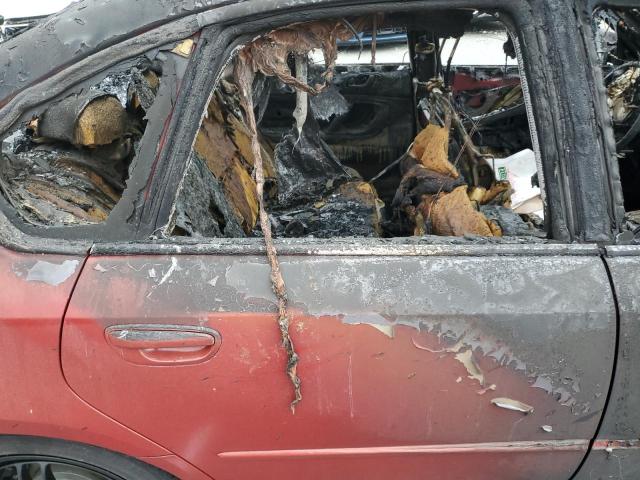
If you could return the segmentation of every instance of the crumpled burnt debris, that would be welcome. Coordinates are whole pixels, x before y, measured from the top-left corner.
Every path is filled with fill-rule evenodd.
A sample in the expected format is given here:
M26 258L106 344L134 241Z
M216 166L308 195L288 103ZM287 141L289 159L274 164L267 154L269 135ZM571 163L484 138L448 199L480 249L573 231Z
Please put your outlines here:
M189 160L183 181L190 188L184 188L176 204L176 214L172 231L174 235L195 237L214 238L220 237L237 238L245 236L245 232L238 221L238 215L230 205L223 185L213 174L206 163L197 152L193 151Z
M496 221L487 219L479 209L478 205L496 201L499 192L492 193L500 188L502 204L509 205L508 184L501 186L492 180L489 191L480 185L479 166L486 167L467 133L441 90L435 87L432 91L431 118L441 118L443 125L430 123L418 134L405 157L400 161L401 181L393 201L393 220L387 224L389 229L402 235L419 235L432 234L448 236L478 235L485 236L502 236L502 230ZM451 133L462 146L454 163L449 160ZM465 164L466 178L460 174L456 166L461 162ZM458 124L458 128L451 128L452 123Z
M51 225L65 225L79 223L99 223L104 221L118 200L124 185L109 180L119 177L110 158L90 156L81 151L61 148L53 148L47 145L33 147L27 152L14 153L10 151L3 152L4 161L0 165L0 187L10 204L28 220L34 224Z
M318 199L324 193L330 191L336 186L353 177L340 162L325 142L321 139L319 126L313 116L308 116L300 133L295 129L285 136L274 150L278 196L277 201L279 206L286 207Z
M317 95L311 96L310 101L311 110L314 117L318 120L328 121L334 117L341 116L349 112L350 106L348 102L333 83Z
M356 180L342 184L332 193L318 201L289 210L271 212L271 219L274 226L274 232L277 236L286 237L297 237L310 236L318 238L330 238L356 236L361 237L378 237L382 235L381 218L381 211L383 204L378 197L374 187L369 183L360 180Z
M299 92L313 94L302 98L307 102L303 115L296 121L302 121L301 128L293 127L274 147L257 131L265 177L265 208L270 212L275 234L279 236L381 236L381 203L372 185L364 184L358 173L342 165L331 149L322 138L317 119L326 119L348 112L348 104L335 87L327 82L334 74L330 67L320 74L315 70L304 76L289 74L289 54L308 53L308 49L323 47L329 65L336 60L335 39L345 37L348 29L341 20L297 25L274 31L246 46L240 57L250 70L256 70L252 99L259 119L273 85L268 76L275 75L278 81L286 82ZM195 142L195 150L224 191L228 204L246 235L263 235L262 226L258 224L259 210L256 181L252 176L255 166L255 156L252 151L246 109L241 107L238 79L224 78L215 91ZM181 206L191 203L185 198L190 194L183 187L176 211L178 216L173 233L185 235L205 235L192 227L200 224L192 217L185 227L186 218ZM298 87L305 80L318 81L310 89ZM280 59L266 58L265 49L269 52L277 51ZM330 32L329 44L318 36L322 32ZM353 186L358 195L349 194L348 181ZM204 191L214 191L218 186L210 184ZM285 42L276 49L275 42ZM303 62L296 65L306 67Z
M486 218L499 226L503 235L511 237L528 236L541 238L545 238L546 234L542 228L544 223L541 218L533 214L523 215L519 215L510 208L501 205L483 204L479 208L480 211Z
M255 128L264 174L264 206L269 215L270 234L286 237L391 236L430 235L463 236L468 235L497 236L528 233L532 224L504 213L511 208L512 188L508 181L498 181L487 161L488 155L476 147L459 113L440 83L432 81L430 99L420 103L430 121L418 134L402 159L398 161L401 177L393 200L385 207L372 184L365 182L358 172L343 165L323 138L318 122L348 113L350 106L332 81L336 51L333 46L337 39L351 36L347 21L332 20L294 25L273 31L248 44L239 53L236 64L244 65L251 74L251 99L258 121L262 118L272 89L292 88L296 96L292 128L274 145ZM210 103L195 144L195 150L212 174L210 187L202 186L205 197L222 188L227 205L216 194L215 209L220 212L232 211L245 236L263 236L265 226L260 223L260 200L254 172L256 156L253 150L247 108L242 102L240 78L222 79ZM502 88L504 93L493 105L494 109L505 108L523 101L520 84ZM314 48L323 48L327 66L320 74L318 68L307 65L306 55ZM185 235L209 235L198 230L199 222L192 218L183 225L178 220L174 233ZM348 187L356 185L358 191L368 191L366 196L347 195ZM233 230L220 231L220 236L230 236ZM177 208L183 222L187 217ZM368 20L356 20L362 25Z
M623 69L623 73L608 85L608 103L612 113L613 118L615 122L621 122L625 121L632 111L638 108L633 106L636 86L640 78L640 67L631 66L627 69Z
M325 88L332 81L338 52L337 45L337 40L347 40L353 36L353 30L342 20L328 20L298 24L275 30L262 36L245 46L241 54L244 62L255 72L260 72L267 76L274 76L284 83L292 86L301 91L316 94ZM322 50L325 61L324 83L313 85L299 79L292 75L288 63L289 54L306 55L314 49Z
M107 77L101 82L107 92L97 86L83 92L72 94L50 105L23 129L13 134L13 140L3 142L2 157L0 164L0 189L7 200L26 221L38 225L67 225L103 223L118 202L125 187L129 165L135 153L136 146L143 133L145 109L150 106L159 85L159 75L143 64ZM118 90L126 92L124 96L118 94Z
M212 174L222 185L226 197L237 221L242 227L245 236L254 230L258 217L258 200L255 181L251 174L255 166L255 158L251 145L251 136L241 108L238 88L235 84L222 80L210 103L195 142L194 149L205 162ZM266 177L272 180L275 176L272 148L262 138L259 142L261 148Z
M640 177L640 10L632 8L599 7L594 12L594 30L608 97L608 104L612 119L625 211L635 211L640 209L640 191L637 187ZM627 228L624 237L629 237L635 230Z

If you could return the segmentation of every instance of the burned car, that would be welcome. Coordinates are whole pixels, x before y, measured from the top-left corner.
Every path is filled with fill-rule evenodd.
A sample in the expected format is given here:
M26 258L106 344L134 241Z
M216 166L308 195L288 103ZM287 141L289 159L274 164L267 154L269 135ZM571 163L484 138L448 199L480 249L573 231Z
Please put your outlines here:
M639 304L640 206L635 185L640 166L640 10L629 0L410 1L346 2L334 0L159 1L83 0L0 45L0 248L1 360L7 381L0 407L0 479L242 479L247 478L450 479L636 479L640 473L640 381L636 376Z

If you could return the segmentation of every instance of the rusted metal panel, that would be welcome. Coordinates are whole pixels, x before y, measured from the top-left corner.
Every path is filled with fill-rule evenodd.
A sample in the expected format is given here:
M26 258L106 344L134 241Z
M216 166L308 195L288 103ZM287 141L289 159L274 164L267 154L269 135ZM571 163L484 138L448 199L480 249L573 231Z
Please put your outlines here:
M615 345L615 309L605 270L598 256L423 256L279 255L292 311L291 335L300 359L298 366L303 396L293 415L289 409L292 392L285 373L286 359L276 322L277 312L269 278L269 268L263 255L176 255L91 256L69 307L63 333L63 369L72 388L90 404L197 465L217 479L250 477L277 478L283 471L309 478L422 478L426 470L438 478L565 479L577 468L597 427L609 385ZM214 356L203 362L173 367L132 365L105 341L104 328L141 323L209 327L220 333L222 345ZM534 410L527 414L511 408L517 400Z

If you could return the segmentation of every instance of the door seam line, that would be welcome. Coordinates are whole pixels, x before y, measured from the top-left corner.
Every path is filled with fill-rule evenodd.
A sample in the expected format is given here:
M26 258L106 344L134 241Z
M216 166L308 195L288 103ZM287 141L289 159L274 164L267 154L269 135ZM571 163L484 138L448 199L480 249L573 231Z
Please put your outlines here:
M594 446L599 436L607 414L608 414L616 378L617 368L619 355L621 328L621 321L618 297L613 278L610 268L607 262L607 258L605 254L601 252L600 258L604 267L609 283L614 304L615 318L615 333L614 354L611 377L605 402L603 407L602 414L598 423L594 436L590 441L588 447L582 460L569 480L575 480L579 474L594 450Z

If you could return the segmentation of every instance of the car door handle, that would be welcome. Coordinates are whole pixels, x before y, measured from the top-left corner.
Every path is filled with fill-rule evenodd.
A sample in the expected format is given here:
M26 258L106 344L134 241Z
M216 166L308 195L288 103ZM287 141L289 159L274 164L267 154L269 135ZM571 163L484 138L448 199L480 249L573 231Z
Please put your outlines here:
M117 351L125 361L140 365L164 366L193 364L207 361L216 354L221 345L221 338L219 332L210 328L197 326L135 324L110 326L105 331L105 337L108 344Z

